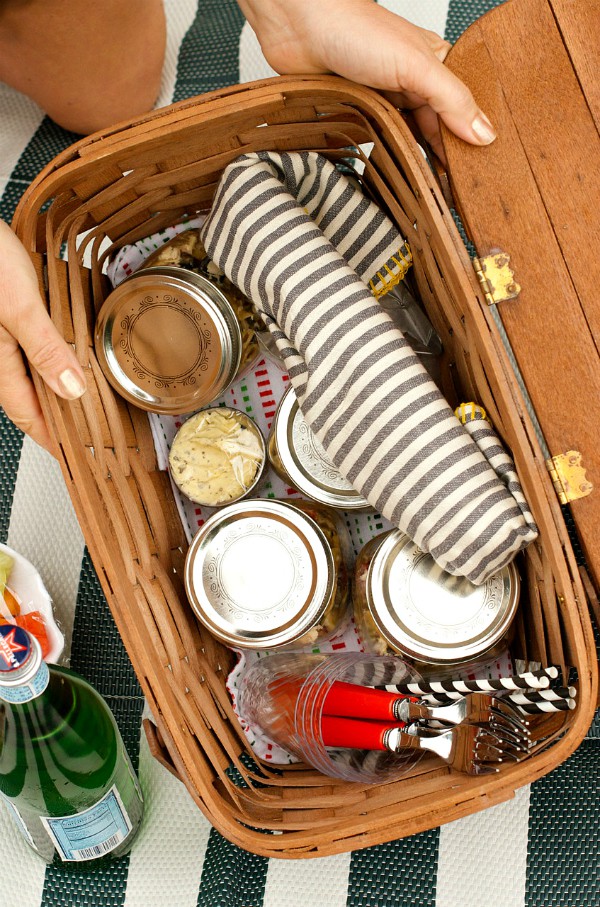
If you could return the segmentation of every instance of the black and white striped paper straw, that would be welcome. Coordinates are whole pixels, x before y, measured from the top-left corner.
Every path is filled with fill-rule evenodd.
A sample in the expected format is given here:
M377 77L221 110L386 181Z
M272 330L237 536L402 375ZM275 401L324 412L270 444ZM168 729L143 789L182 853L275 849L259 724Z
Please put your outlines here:
M549 702L570 699L575 699L578 690L573 686L538 690L520 691L513 691L510 693L500 693L498 698L505 699L517 704L528 704L540 702Z
M553 696L545 699L542 694L546 692L551 693L552 691L515 692L499 698L503 701L511 703L518 708L525 714L536 714L550 712L571 710L575 708L575 697L568 695L569 687L566 696ZM461 698L465 694L453 693L443 697L441 695L427 694L421 697L421 702L428 706L443 706L449 704L453 701Z
M576 692L575 688L560 688L565 691L565 695L556 695L556 690L511 691L498 695L497 691L487 691L499 700L518 706L531 706L533 713L537 712L563 710L567 708L574 708L574 706L564 706L565 701L575 703L575 696L570 694ZM428 693L418 697L421 703L428 706L446 706L470 693L455 692L441 694ZM556 709L551 709L552 704L556 704Z
M548 713L572 710L576 708L576 700L571 698L551 701L537 702L532 702L528 704L517 704L518 710L524 714L534 715L542 713Z
M433 681L428 683L424 681L397 685L387 684L377 688L383 688L389 691L412 695L422 696L428 694L463 694L469 692L485 692L548 689L550 685L559 675L558 668L551 666L537 671L520 673L509 677L493 679L457 680Z

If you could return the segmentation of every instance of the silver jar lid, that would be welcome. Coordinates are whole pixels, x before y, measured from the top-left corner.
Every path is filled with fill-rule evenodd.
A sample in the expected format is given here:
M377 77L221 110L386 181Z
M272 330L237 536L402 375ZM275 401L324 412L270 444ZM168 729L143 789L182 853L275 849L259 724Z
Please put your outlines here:
M256 499L226 506L208 519L194 537L186 558L185 571L185 588L191 605L201 622L225 644L236 647L262 649L283 645L298 639L318 624L326 612L334 594L335 572L332 552L324 534L314 520L287 502Z
M269 436L268 448L272 465L296 489L302 494L328 506L346 510L366 509L370 506L368 502L339 471L329 459L321 443L308 424L300 408L292 385L281 398Z
M240 361L242 340L239 323L229 302L216 286L200 275L177 267L163 266L142 269L124 280L106 299L99 313L95 333L95 347L99 363L109 382L120 395L142 409L154 412L176 414L190 412L213 402L234 380Z
M366 580L366 596L371 615L381 635L393 649L418 661L439 665L469 662L493 648L506 634L516 612L520 585L517 571L512 562L478 587L467 579L449 574L436 564L430 554L426 554L400 530L394 530L386 535L370 563Z

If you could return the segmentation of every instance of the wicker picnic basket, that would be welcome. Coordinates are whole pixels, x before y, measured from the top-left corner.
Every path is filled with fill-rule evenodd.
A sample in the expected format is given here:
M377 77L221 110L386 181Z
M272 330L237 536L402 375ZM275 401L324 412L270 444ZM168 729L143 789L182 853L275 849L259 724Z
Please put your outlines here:
M410 835L507 800L519 787L549 772L575 750L590 726L597 694L597 663L585 595L562 513L532 425L480 284L438 184L402 116L377 93L331 76L274 79L210 93L82 140L57 158L27 190L16 215L15 227L35 263L53 321L78 354L90 388L80 401L67 404L37 382L43 408L58 444L61 466L99 578L155 720L146 726L153 754L180 778L206 817L225 837L251 852L276 857L311 857L348 851ZM505 764L497 775L474 777L454 773L436 759L424 759L403 779L375 786L336 781L302 765L279 767L256 763L231 707L225 684L232 654L198 625L186 600L181 578L186 544L166 474L158 469L147 415L126 404L108 385L97 363L92 342L95 316L110 289L102 267L117 248L179 221L183 215L208 209L224 166L247 150L316 150L335 160L362 157L359 145L374 144L363 173L364 188L382 205L410 242L419 290L445 348L449 398L480 400L515 459L520 479L541 532L522 559L523 590L514 656L577 669L578 708L566 714L555 743L519 763Z

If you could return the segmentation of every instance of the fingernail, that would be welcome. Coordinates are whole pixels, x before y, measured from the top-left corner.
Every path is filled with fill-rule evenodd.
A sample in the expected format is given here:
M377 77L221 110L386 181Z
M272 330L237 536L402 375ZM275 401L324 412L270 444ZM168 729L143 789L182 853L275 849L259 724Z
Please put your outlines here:
M484 144L489 144L495 140L496 134L488 118L481 112L479 112L472 124L473 131L479 140Z
M58 380L67 398L74 399L81 397L86 389L85 384L78 374L72 369L65 369L60 375Z

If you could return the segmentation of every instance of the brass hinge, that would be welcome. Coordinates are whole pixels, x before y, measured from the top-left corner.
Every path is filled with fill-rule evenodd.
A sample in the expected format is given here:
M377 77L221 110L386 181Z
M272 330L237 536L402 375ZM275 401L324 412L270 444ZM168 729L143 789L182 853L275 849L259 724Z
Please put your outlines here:
M551 476L558 498L562 505L589 495L593 489L593 484L586 479L585 469L581 464L582 457L578 451L571 450L565 453L554 456L546 460L546 465Z
M515 280L513 270L509 267L510 259L509 253L499 252L484 258L473 258L473 265L483 290L486 301L489 306L517 297L521 289Z

